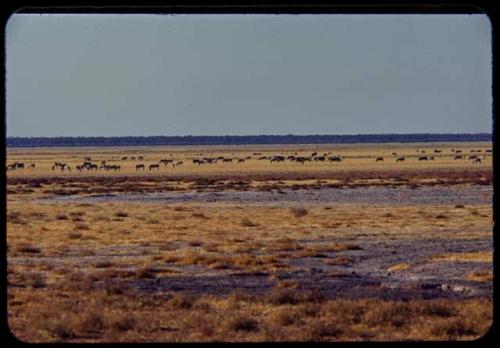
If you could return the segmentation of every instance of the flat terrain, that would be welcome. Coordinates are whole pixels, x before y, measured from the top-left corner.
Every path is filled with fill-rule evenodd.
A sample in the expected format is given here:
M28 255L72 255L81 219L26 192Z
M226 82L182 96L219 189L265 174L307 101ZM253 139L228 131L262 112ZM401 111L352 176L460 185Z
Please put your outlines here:
M334 145L138 148L8 149L7 164L22 162L26 168L7 171L8 312L10 329L20 339L31 342L192 341L321 341L474 339L485 334L492 322L492 160L490 143ZM75 170L88 156L94 164L120 165L120 170ZM219 157L217 163L195 164L192 160ZM52 169L55 162L66 163L72 171ZM304 163L288 160L288 156L312 158ZM269 161L276 156L285 156L285 161ZM177 165L158 163L169 158ZM477 156L481 163L473 163L469 156ZM327 161L337 155L343 161ZM324 155L325 161L313 159ZM135 168L144 163L144 170Z

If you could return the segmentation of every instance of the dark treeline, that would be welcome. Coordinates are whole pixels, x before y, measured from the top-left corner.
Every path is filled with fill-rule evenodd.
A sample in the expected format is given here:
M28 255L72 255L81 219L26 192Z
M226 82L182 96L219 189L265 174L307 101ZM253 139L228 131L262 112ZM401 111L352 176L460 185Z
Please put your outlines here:
M275 135L221 136L135 136L113 137L7 137L7 147L13 148L18 147L68 147L113 146L159 146L188 145L262 145L285 144L336 144L359 143L400 143L423 142L456 142L479 141L492 141L492 134L486 133L478 133L474 134L369 134L347 135Z

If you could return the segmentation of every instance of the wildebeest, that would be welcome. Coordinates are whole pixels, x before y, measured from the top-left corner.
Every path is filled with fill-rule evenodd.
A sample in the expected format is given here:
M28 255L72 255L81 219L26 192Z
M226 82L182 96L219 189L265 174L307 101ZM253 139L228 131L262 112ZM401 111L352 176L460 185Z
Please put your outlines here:
M428 158L430 159L428 160L434 160L435 159L434 156L432 156Z
M82 171L83 167L82 165L76 165L76 170L80 172Z
M140 169L144 171L145 169L145 165L143 164L137 164L136 167L136 171Z
M475 158L472 163L474 164L479 163L477 164L481 163L481 159L479 158Z
M283 156L273 156L270 160L271 163L276 162L281 162L285 161L285 157Z
M441 153L442 151L443 150L434 149L434 153Z
M317 161L323 161L323 162L327 159L323 156L318 156L314 157L314 160Z
M460 155L456 155L455 157L454 155L454 160L457 160L462 159L464 158Z
M33 163L29 165L28 168L33 168L34 170L35 166L35 163Z
M469 160L473 160L479 158L475 155L473 155L469 157Z
M92 160L91 157L84 157L84 161L91 161Z
M383 161L384 160L383 157L377 157L375 161L376 162Z
M398 157L396 160L396 162L400 162L405 161L405 157Z
M130 157L131 160L135 160L137 158L133 157Z
M124 156L126 157L122 157L121 160L123 161L128 159L128 157Z
M328 158L328 161L331 162L338 162L342 161L342 158L339 156L332 156Z
M455 153L462 153L462 150L456 150Z
M424 160L427 161L428 159L428 157L426 156L422 156L417 159L420 161Z
M150 171L154 169L155 169L159 170L159 166L160 168L159 164L151 164L150 166L149 164L149 169Z
M158 162L161 164L165 164L163 165L168 166L169 163L173 163L171 164L174 165L174 160L172 159L163 159Z
M197 164L200 165L205 164L203 160L197 159L193 159L192 162L193 164Z
M392 153L393 156L397 156L397 153L395 152Z
M225 158L222 160L224 164L225 163L233 162L233 159L231 158Z
M142 156L138 156L138 160L144 160L144 157Z
M104 165L108 162L105 160L104 160L100 162L103 166Z
M304 164L304 163L306 160L306 158L302 156L298 157L295 157L294 160L297 164L298 163Z
M237 163L244 163L245 161L245 159L238 159Z
M317 152L313 152L310 157L315 157L317 154Z
M485 150L486 153L492 153L492 150L490 149Z

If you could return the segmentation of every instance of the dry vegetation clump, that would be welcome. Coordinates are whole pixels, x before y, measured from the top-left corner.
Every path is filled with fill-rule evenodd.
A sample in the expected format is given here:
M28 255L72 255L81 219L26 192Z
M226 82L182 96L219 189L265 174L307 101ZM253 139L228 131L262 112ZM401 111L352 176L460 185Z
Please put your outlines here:
M194 212L193 214L192 212L192 216L197 218L201 218L207 220L210 218L208 217L203 213Z
M68 238L71 239L82 239L83 235L81 232L76 231L72 231L68 233Z
M465 278L465 279L478 282L492 282L493 280L493 272L489 271L476 271L469 273Z
M68 215L62 212L61 212L57 214L56 217L57 220L67 220L69 219Z
M297 218L300 218L307 215L308 214L308 210L304 208L301 208L294 207L290 208L290 212Z
M171 309L191 309L194 305L196 302L196 297L192 295L189 295L181 293L175 293L168 303Z
M260 225L256 223L255 223L248 218L246 217L241 220L241 225L244 227L256 227Z
M111 322L110 325L111 330L120 332L124 332L132 330L136 327L137 323L136 319L132 317L120 317Z
M23 225L27 224L27 222L22 216L21 212L16 211L12 211L7 214L7 222L14 224L19 224Z
M125 218L129 216L130 215L126 212L121 210L119 211L118 211L113 215L116 217L121 218Z
M46 282L45 278L42 274L37 272L38 273L28 273L25 277L26 285L33 288L42 288L46 287Z
M21 243L16 246L16 251L22 253L33 254L37 254L41 253L41 248L25 243Z
M234 313L227 318L225 322L225 328L229 331L238 331L251 332L255 332L259 330L259 324L257 320L248 317L248 315L243 313Z

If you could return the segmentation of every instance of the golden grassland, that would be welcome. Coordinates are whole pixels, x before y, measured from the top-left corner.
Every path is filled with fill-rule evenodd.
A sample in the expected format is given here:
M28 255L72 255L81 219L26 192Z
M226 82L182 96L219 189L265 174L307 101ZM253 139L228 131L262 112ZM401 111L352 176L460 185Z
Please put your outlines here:
M53 195L134 192L280 189L294 187L316 188L357 185L491 185L491 155L479 165L451 158L451 148L460 149L468 156L470 149L489 149L491 143L465 143L461 144L425 144L353 146L237 147L229 149L174 148L8 149L8 163L19 161L36 164L36 168L9 172L7 184L8 308L9 328L19 339L31 342L260 341L459 340L476 338L486 333L493 319L491 298L388 301L376 298L354 299L326 298L302 289L295 280L281 278L281 272L308 272L311 266L296 264L297 260L319 260L324 266L333 267L324 277L337 277L344 267L356 267L355 253L364 253L369 242L394 243L409 241L492 240L492 207L485 205L412 205L298 204L294 206L265 206L219 202L215 203L49 202L42 203L34 199ZM260 274L274 286L262 295L235 290L228 295L194 294L172 291L145 292L132 285L137 281L227 274ZM272 164L254 159L241 164L191 165L189 158L219 155L241 157L292 152L308 153L327 151L347 157L342 163ZM475 265L462 278L476 282L492 282L492 273L479 266L493 262L489 252L441 252L390 265L387 272L404 272L423 264L469 262ZM124 166L121 172L63 173L51 171L53 161L65 161L72 166L83 161L84 155L96 160L115 160ZM120 157L144 155L146 164L171 155L185 162L180 168L160 168L160 173L135 173L135 161L120 161ZM405 163L394 163L392 152L408 156L418 155L416 148L436 158L423 164L411 156ZM374 163L374 157L384 155L384 163ZM441 149L442 153L432 154L433 149ZM211 174L220 177L209 181Z

